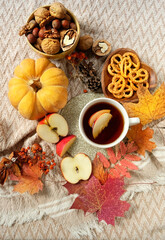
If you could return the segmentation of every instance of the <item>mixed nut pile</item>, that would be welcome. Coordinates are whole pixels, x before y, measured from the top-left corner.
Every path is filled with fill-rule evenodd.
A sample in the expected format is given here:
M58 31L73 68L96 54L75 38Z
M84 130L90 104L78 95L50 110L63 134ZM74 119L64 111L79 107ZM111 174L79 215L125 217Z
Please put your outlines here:
M30 44L32 44L35 48L44 53L53 55L59 53L64 52L70 49L74 44L79 35L78 31L77 26L73 19L66 8L59 2L55 2L48 7L41 7L37 9L34 13L34 18L21 28L19 35L21 36L25 34ZM94 53L99 56L104 56L108 55L111 50L111 45L105 40L98 40L93 43L93 38L89 35L85 35L80 37L77 47L78 51L86 51L91 48Z
M62 51L65 51L71 48L75 41L77 36L77 29L76 25L71 17L68 13L66 8L60 3L56 2L51 5L50 6L49 8L43 7L38 8L34 13L34 18L21 28L19 35L21 36L25 34L29 42L36 48L40 51L41 51L48 54L54 54L58 53Z

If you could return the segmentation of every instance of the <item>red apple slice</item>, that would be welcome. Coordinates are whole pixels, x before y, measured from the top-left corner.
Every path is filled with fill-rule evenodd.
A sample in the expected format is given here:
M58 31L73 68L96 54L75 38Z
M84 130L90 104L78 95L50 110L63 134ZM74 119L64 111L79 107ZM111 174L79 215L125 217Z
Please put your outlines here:
M79 153L73 157L67 157L63 158L60 165L62 173L65 179L69 182L73 184L75 184L81 180L86 180L90 177L92 170L92 166L91 161L88 156L83 153Z
M74 142L76 138L76 137L75 135L71 135L69 136L68 136L64 138L59 142L57 143L56 148L56 153L61 157L65 154Z
M92 127L92 126L96 119L104 113L110 113L110 109L104 109L96 112L90 117L88 122L90 127Z
M107 127L109 122L112 117L113 116L109 113L104 113L96 119L93 125L92 132L93 137L95 138L102 132L105 127Z
M39 137L48 142L53 143L57 143L59 140L59 136L66 136L68 133L68 125L66 121L63 116L59 115L61 114L53 113L55 114L50 114L47 116L42 120L38 123L36 131L39 136Z

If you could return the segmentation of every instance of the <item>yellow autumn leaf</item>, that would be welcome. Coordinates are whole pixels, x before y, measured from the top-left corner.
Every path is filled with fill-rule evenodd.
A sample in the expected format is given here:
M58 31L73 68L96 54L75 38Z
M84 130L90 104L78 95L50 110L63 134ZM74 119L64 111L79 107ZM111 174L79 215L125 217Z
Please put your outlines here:
M142 125L148 124L154 120L155 120L159 119L165 116L165 83L162 83L160 87L156 90L154 94L151 94L147 88L141 86L138 90L137 93L139 100L139 102L137 103L124 103L123 105L127 112L130 117L139 117Z

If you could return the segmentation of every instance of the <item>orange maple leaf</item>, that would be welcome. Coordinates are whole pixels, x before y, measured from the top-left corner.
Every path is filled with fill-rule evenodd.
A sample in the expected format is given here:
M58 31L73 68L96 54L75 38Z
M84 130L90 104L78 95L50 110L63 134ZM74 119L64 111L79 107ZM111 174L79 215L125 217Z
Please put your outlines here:
M142 130L142 124L137 124L139 125L132 126L129 130L127 134L128 139L135 142L135 143L138 147L137 152L142 155L144 156L145 154L145 150L147 150L151 152L155 147L156 149L156 144L153 142L149 141L153 136L154 130L147 127L146 129Z
M43 184L41 180L42 175L43 173L40 169L38 165L36 164L30 167L29 166L24 164L22 169L23 171L22 175L16 179L14 179L20 182L14 186L14 191L21 193L28 192L33 195L34 194L40 192L38 191L43 189Z
M101 184L104 184L107 180L108 176L108 172L105 171L103 165L103 164L100 159L100 157L97 153L93 161L92 166L92 172L95 177L99 180Z
M128 113L129 116L132 117L139 117L142 124L143 125L147 124L153 121L161 118L165 116L165 83L162 83L160 87L156 90L154 94L152 95L147 88L140 86L137 92L137 93L139 100L139 102L137 103L123 103L123 105Z

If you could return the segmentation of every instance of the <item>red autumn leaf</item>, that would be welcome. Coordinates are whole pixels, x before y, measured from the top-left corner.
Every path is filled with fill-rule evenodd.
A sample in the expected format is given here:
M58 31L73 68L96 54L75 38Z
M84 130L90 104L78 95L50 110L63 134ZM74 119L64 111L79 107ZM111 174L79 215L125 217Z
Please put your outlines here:
M110 163L106 157L100 152L97 152L97 154L99 157L102 163L105 168L109 168L110 167Z
M97 153L92 163L92 174L102 183L100 184L104 184L106 181L108 177L108 172L104 170L103 163L101 160L100 155L100 154ZM105 160L105 156L102 154L101 153L101 158L102 156L103 155L104 157ZM108 162L107 158L106 161ZM109 165L107 164L106 164L107 166ZM110 166L110 163L109 164Z
M75 184L72 184L68 182L66 184L62 185L68 190L69 194L86 194L85 185L88 184L88 181L81 181Z
M125 177L130 178L131 176L129 172L128 171L129 169L133 170L137 170L138 168L136 165L131 162L130 161L140 161L141 159L140 157L134 154L133 153L137 150L137 146L135 146L133 142L130 142L126 144L122 141L116 148L116 149L115 153L114 150L111 148L107 149L107 152L109 156L109 159L112 164L112 165L109 171L109 175L113 178ZM128 164L129 162L131 163L129 164ZM126 161L123 161L124 160Z
M11 175L11 180L17 180L18 182L19 183L14 186L14 191L21 193L28 192L31 194L34 194L40 192L38 191L43 189L43 184L41 180L42 175L43 173L40 169L38 165L36 164L30 167L29 166L29 165L24 164L22 168L22 175L18 177L12 176Z
M84 184L85 191L76 198L71 208L74 209L82 209L85 213L88 212L92 213L96 212L96 213L98 217L99 221L104 220L107 224L111 224L114 225L115 223L115 217L119 216L123 218L125 211L129 210L130 204L124 201L121 201L120 198L125 191L124 188L124 183L123 179L115 179L109 178L104 185L101 185L98 179L93 176L89 179L88 184Z

